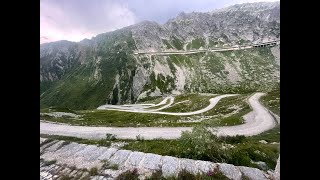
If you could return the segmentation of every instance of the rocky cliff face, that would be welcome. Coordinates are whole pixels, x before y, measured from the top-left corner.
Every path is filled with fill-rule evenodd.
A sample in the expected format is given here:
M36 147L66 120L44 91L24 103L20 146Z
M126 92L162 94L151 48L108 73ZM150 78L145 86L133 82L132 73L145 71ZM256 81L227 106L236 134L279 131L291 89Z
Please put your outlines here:
M277 86L280 80L279 75L279 47L250 49L215 53L202 53L191 55L170 55L166 56L134 55L133 51L140 50L147 51L195 49L240 44L248 42L260 42L280 38L280 31L279 2L273 3L254 3L237 5L206 13L181 13L175 18L162 25L149 21L145 21L119 30L98 35L90 40L86 39L78 43L64 41L42 44L40 48L40 76L41 106L66 106L72 108L94 108L105 103L110 103L114 104L134 102L139 99L149 96L189 92L214 92L218 93L231 92L246 92L258 90L265 91Z

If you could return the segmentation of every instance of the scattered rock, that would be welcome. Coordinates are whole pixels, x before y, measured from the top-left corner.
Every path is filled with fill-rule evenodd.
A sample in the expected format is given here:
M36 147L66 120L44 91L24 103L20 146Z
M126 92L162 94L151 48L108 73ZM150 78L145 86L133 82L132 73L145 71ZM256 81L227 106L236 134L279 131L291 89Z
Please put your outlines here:
M251 161L251 163L255 164L260 168L263 170L268 170L269 169L266 163L261 161L255 162L256 161Z
M259 142L263 144L267 144L268 142L264 140L260 140Z
M252 180L256 179L263 180L267 180L267 178L264 173L260 170L255 168L250 168L242 166L239 166L240 171L242 172L244 176L248 177L250 179L254 179Z
M236 180L240 180L242 176L242 175L238 167L234 166L235 165L221 163L217 163L218 165L219 171L220 171L226 176L231 179Z

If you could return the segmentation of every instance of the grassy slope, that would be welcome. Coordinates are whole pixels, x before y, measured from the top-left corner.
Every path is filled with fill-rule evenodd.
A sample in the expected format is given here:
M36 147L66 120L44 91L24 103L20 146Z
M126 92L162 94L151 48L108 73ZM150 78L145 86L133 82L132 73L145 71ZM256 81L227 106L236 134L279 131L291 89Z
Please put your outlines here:
M261 99L261 101L263 104L265 106L271 111L279 116L280 116L280 89L277 89L273 90L269 92L264 96Z
M130 76L129 72L135 71L135 63L133 58L130 54L134 48L134 43L130 33L120 33L113 36L106 36L106 40L99 42L96 51L87 52L86 60L86 64L76 66L66 74L42 95L40 101L41 108L52 106L68 107L74 109L93 109L106 102L112 92L116 74L123 74L122 79L120 79L120 88L130 87L132 83L132 78L133 74ZM92 79L96 69L97 68L101 69L101 78L99 81ZM127 101L131 91L121 91L123 99ZM101 63L97 65L93 58L101 57ZM118 41L125 43L120 44L114 43Z

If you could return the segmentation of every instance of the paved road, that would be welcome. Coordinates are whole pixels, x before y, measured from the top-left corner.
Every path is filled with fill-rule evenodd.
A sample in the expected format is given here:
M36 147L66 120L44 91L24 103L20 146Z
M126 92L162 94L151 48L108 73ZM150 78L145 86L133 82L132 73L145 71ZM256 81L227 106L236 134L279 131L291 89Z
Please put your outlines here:
M161 114L166 115L185 116L200 114L210 110L220 101L220 99L227 97L235 96L238 94L225 94L227 95L222 95L209 99L210 104L206 107L200 110L195 111L191 112L176 113L172 112L160 112L158 111L169 107L173 104L174 100L174 98L172 97L168 97L170 100L170 102L164 106L160 108L151 110L139 108L130 108L118 106L116 108L112 108L115 106L113 105L103 105L103 108L107 110L107 109L112 110L122 111L126 112L145 113ZM101 106L98 108L102 109Z
M98 139L105 138L106 133L114 134L120 139L135 139L139 135L147 139L161 138L166 139L175 139L180 137L182 131L191 131L192 127L125 127L98 127L76 126L69 125L65 124L61 124L44 122L40 122L40 134L50 134L77 137L91 139ZM275 126L276 122L266 109L258 102L259 98L265 93L256 93L250 97L248 101L253 110L253 111L245 115L245 124L235 126L221 127L215 128L218 135L228 135L232 136L237 135L242 135L249 136L256 135L272 128ZM206 108L213 108L216 104L221 98L231 96L229 95L223 95L210 99L210 104L209 106L199 111L205 111ZM189 112L190 114L195 113L193 112ZM155 113L154 111L149 113ZM213 107L209 107L211 105Z
M220 52L225 51L236 50L247 49L257 47L260 45L269 45L274 46L273 42L274 43L278 43L276 45L280 44L280 40L276 40L278 41L273 41L262 43L257 44L253 45L243 45L239 47L229 47L221 48L203 49L196 50L178 51L167 51L149 52L141 52L143 51L138 52L134 52L135 55L142 54L160 55L165 55L182 54L191 54L203 52Z
M276 124L276 120L273 117L263 105L258 101L260 97L264 95L264 93L256 93L248 99L249 104L253 110L251 112L244 116L245 122L244 124L235 126L231 126L221 127L217 128L217 134L220 135L230 135L228 136L242 135L249 136L256 135L273 128Z
M113 110L129 110L140 109L154 107L160 106L166 104L166 103L168 99L172 99L174 97L168 96L170 97L167 97L160 102L161 103L155 104L135 104L119 105L112 105L108 104L104 105L98 107L97 109L102 110L112 109Z
M139 52L133 54L143 54L160 55L170 55L181 54L183 55L192 54L204 52L219 52L228 51L239 50L253 48L253 46L246 46L244 47L240 47L242 48L236 47L225 48L215 49L208 49L200 50L184 51L170 51L154 52Z

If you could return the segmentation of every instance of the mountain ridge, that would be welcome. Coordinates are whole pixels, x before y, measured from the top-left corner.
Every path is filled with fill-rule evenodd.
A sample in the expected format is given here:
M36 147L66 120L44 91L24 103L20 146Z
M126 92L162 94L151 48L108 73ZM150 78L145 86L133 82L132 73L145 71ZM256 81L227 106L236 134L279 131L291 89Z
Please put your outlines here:
M248 3L229 7L222 10L205 13L183 13L161 25L152 21L145 21L113 31L100 34L90 39L85 39L79 42L62 41L47 43L40 45L40 102L42 106L60 105L75 108L93 108L105 103L119 104L124 103L133 103L139 99L154 95L162 95L174 93L193 92L234 92L241 91L245 92L259 90L268 90L273 87L277 87L280 81L278 55L279 47L255 49L220 53L202 53L194 55L175 55L163 56L133 55L133 51L139 50L150 51L183 50L229 46L251 42L262 42L271 40L280 39L280 28L279 3ZM82 98L90 102L85 102Z

